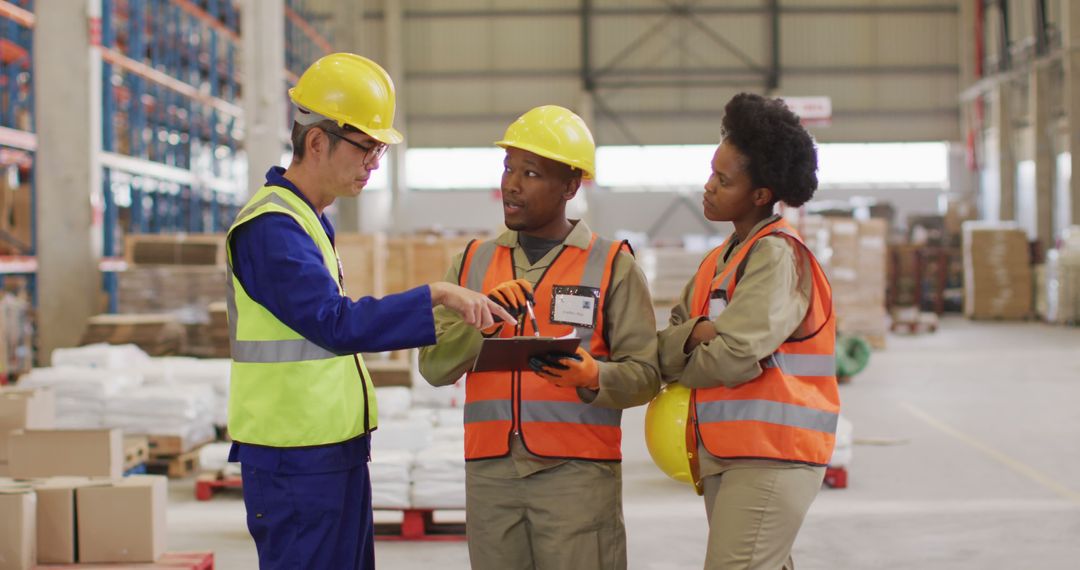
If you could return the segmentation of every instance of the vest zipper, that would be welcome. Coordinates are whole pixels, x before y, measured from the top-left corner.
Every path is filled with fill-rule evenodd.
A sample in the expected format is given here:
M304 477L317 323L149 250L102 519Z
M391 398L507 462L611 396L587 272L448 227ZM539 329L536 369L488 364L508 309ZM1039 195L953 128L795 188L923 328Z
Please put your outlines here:
M358 355L354 353L354 362L361 381L363 395L364 413L364 419L363 430L364 434L368 434L370 431L370 416L369 412L370 408L369 397L367 389L367 379L360 364Z

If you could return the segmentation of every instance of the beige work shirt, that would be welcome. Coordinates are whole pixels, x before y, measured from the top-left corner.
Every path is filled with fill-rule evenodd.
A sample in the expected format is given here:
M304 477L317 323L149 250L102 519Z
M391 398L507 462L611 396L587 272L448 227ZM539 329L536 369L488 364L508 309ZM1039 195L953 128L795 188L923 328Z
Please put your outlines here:
M620 251L613 266L609 297L604 309L606 332L610 345L609 361L599 362L599 391L578 389L579 398L586 403L604 408L623 409L648 403L658 391L660 383L655 318L646 280L632 255ZM437 344L421 348L419 360L421 374L434 386L452 385L465 373L479 351L482 338L480 332L462 322L456 313L441 306L434 309ZM566 460L537 457L524 448L516 435L511 441L511 453L508 457L468 462L466 471L488 477L518 478L565 463ZM530 263L523 249L518 246L518 232L506 231L496 238L497 245L512 248L516 275L535 284L557 257L561 247L557 246L534 264ZM588 248L592 233L584 221L578 221L563 242L563 247ZM444 280L458 284L462 254L457 254Z
M724 310L712 321L719 336L687 353L684 348L694 326L708 317L690 318L696 283L693 277L682 292L679 304L673 307L668 327L658 333L661 371L664 381L677 381L690 388L734 387L757 378L762 372L760 361L773 353L800 328L808 310L813 283L810 261L803 250L781 236L765 236L759 240L747 257L744 273L738 277L736 292ZM735 465L753 464L783 466L791 464L766 460L722 460L701 452L701 477L719 473ZM743 246L736 236L728 243L717 265L718 276ZM772 215L751 229L751 235L780 218Z

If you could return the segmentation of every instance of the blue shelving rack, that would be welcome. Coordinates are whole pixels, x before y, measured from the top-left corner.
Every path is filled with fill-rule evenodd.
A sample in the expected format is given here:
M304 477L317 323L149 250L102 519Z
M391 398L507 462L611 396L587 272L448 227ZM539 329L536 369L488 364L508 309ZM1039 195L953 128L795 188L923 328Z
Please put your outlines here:
M18 276L24 283L32 304L36 304L37 296L36 278L37 262L35 255L36 233L34 183L34 160L37 148L34 109L33 54L34 0L0 0L0 176L7 178L8 186L19 189L4 198L6 203L16 203L17 220L10 220L18 223L17 232L0 230L0 242L3 246L3 253L0 257L0 287L8 276ZM27 354L17 346L4 365L6 371L17 370L16 362L32 363L34 339L32 326L28 325L21 334L29 334L29 342L18 345L30 347ZM3 227L15 229L11 224Z
M306 0L286 0L285 9L285 61L287 81L292 85L308 66L320 57L333 52L333 38L327 18L312 12Z
M239 81L240 15L233 0L102 0L99 45L102 56L102 152L104 211L103 257L112 258L120 254L121 234L160 233L201 233L225 231L238 211L244 187L244 163L240 133L242 86ZM103 278L111 313L116 311L117 275L108 271Z

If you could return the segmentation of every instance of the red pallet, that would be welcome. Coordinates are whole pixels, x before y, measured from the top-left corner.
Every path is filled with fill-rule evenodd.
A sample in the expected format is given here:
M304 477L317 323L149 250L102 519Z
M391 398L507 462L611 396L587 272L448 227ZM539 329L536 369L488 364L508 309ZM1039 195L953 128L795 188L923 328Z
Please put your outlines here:
M214 570L214 554L210 552L182 552L178 553L167 553L155 563L126 563L55 565L43 565L33 566L34 570L81 570L85 569L98 570Z
M824 483L831 488L841 489L847 487L848 483L848 474L846 468L842 467L827 467Z
M385 541L449 541L454 542L466 540L464 523L436 523L433 519L434 509L402 509L403 519L401 523L375 523L375 539Z
M207 501L211 499L215 492L228 488L233 488L237 489L242 488L242 478L237 476L229 477L220 477L216 475L200 475L197 480L195 486L195 498L199 501Z

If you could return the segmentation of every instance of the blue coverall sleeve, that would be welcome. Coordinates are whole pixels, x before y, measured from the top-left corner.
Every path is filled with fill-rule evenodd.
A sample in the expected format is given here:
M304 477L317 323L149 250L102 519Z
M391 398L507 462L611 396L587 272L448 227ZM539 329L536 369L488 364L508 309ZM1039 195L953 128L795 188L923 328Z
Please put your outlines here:
M307 339L336 354L389 351L434 344L436 340L430 288L426 285L378 299L368 296L355 301L339 293L335 279L328 273L317 245L296 221L284 214L270 214L260 216L237 227L231 235L234 274L247 294L282 322Z

